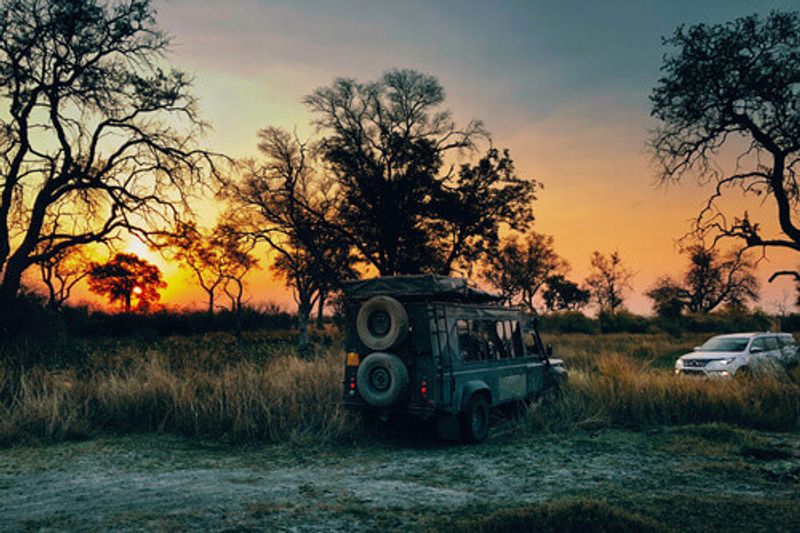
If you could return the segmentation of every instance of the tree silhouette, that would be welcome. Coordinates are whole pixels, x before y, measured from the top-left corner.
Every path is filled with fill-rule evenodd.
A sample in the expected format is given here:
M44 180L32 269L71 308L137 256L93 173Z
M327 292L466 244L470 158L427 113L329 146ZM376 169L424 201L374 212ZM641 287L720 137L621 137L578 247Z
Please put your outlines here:
M358 252L361 258L384 275L426 272L449 273L460 261L471 262L496 245L501 225L524 231L533 218L532 206L537 186L535 181L518 178L508 152L491 149L475 165L447 166L444 161L452 155L476 149L476 140L486 136L482 123L474 120L463 127L456 126L449 112L440 110L445 98L444 91L436 78L411 70L390 70L377 81L361 83L348 79L338 79L330 86L318 89L304 99L324 136L318 144L318 148L343 197L335 217L326 219Z
M800 161L800 65L800 13L773 12L765 18L754 15L737 19L727 24L682 26L664 43L672 49L664 58L662 77L651 95L652 115L661 122L651 141L652 149L661 166L661 179L666 182L679 180L687 174L695 174L702 184L713 182L714 190L695 221L694 228L699 237L711 234L716 239L731 237L747 247L778 247L800 250L800 231L796 218L800 196L797 172ZM762 203L768 198L776 208L779 233L768 235L760 223L751 219L747 211L735 218L725 214L720 204L725 192L735 187ZM724 172L720 154L725 154L734 170Z
M58 309L70 298L72 290L75 286L88 276L92 265L88 257L80 247L69 247L53 255L48 254L38 263L40 276L48 291L48 306L52 309Z
M316 173L305 143L280 128L266 128L259 133L261 162L247 161L245 173L237 180L227 180L225 193L234 207L228 219L235 221L239 231L249 233L255 240L267 243L276 256L272 266L274 273L289 287L298 306L299 345L304 351L308 344L308 330L309 316L315 305L323 306L327 294L336 290L344 279L356 276L351 246L328 222L335 214L340 199L336 187L322 175Z
M258 263L251 254L254 245L231 224L221 223L209 233L204 233L192 222L179 222L175 232L161 241L158 246L177 260L192 272L201 288L206 292L208 314L213 315L215 308L215 299L219 290L223 290L228 296L233 298L232 311L240 311L243 289L242 278ZM232 293L230 285L237 288Z
M503 245L486 259L482 277L509 302L521 302L529 311L534 311L534 299L549 277L567 272L569 265L555 251L553 244L553 237L530 231L521 241L517 236L510 236Z
M35 251L40 277L48 292L48 306L52 309L58 309L70 296L73 288L87 276L92 266L92 262L85 251L85 246L73 246L54 251L52 249L57 243L56 239L43 239L39 243ZM59 235L62 215L58 212L48 220L50 225L42 230L42 235Z
M143 312L148 311L152 305L160 299L159 290L167 286L163 280L159 268L133 254L118 253L106 263L101 265L94 265L90 271L88 279L89 289L96 294L107 297L110 303L120 302L126 314L131 311L132 301L135 296L137 301L136 310Z
M683 282L679 284L668 277L661 278L647 294L654 302L654 306L658 314L671 317L677 317L684 309L692 313L709 313L723 304L738 307L758 299L759 285L753 273L754 265L743 257L742 253L734 253L722 260L718 251L698 244L685 249L689 259L689 267L684 275Z
M544 301L547 312L559 311L578 311L587 305L590 300L590 291L581 288L575 283L561 275L549 276L546 280L546 285L542 293L542 297Z
M188 93L190 78L165 64L165 56L170 40L155 24L155 12L149 0L122 0L110 3L93 0L6 0L0 8L0 100L6 109L0 114L0 273L0 301L8 303L17 293L24 270L35 264L43 263L73 247L95 242L110 242L127 230L145 239L153 229L174 218L183 205L183 193L201 183L211 161L209 154L193 148L192 139L202 126L197 117L195 101Z
M668 275L657 280L653 287L645 295L652 300L654 309L658 316L670 319L677 319L686 307L689 298L687 290L680 284L675 281Z
M624 292L631 289L630 280L634 275L624 265L618 251L614 251L607 257L598 251L594 251L591 261L592 273L584 280L592 298L602 311L615 312L624 304Z

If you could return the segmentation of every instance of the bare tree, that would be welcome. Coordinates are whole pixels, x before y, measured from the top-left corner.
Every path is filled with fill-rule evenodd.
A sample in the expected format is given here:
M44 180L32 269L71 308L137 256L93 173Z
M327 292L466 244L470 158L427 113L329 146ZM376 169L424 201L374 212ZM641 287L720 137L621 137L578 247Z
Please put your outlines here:
M517 236L510 236L503 245L486 259L482 274L483 278L504 297L506 301L523 303L529 310L534 311L534 299L549 277L566 273L570 265L555 252L553 237L530 231L521 241Z
M261 162L248 162L241 178L227 181L224 193L234 206L231 216L236 222L238 230L249 233L255 240L267 243L276 256L272 266L273 270L291 289L298 308L299 345L304 351L308 345L308 326L310 313L345 277L354 277L352 249L327 222L338 202L337 190L333 183L316 174L306 144L293 135L279 128L266 128L259 133L259 149L263 157Z
M695 174L702 184L714 183L714 190L695 221L694 230L698 236L713 235L714 239L733 238L746 247L776 247L800 250L800 231L796 218L800 196L797 171L800 160L800 67L800 13L773 12L765 18L754 15L737 19L727 24L682 26L663 42L672 49L664 58L661 78L651 95L652 115L661 122L651 141L652 150L661 167L660 177L665 182L679 181L687 174ZM776 209L779 232L768 235L761 223L750 219L747 211L733 218L722 210L721 200L727 190L737 187L748 196L772 203ZM725 173L721 154L736 165L732 170Z
M631 289L630 280L634 275L624 265L618 251L614 251L607 257L598 251L594 251L591 261L592 272L584 281L594 301L602 311L615 312L624 304L624 292Z
M242 278L258 263L251 254L254 242L230 223L221 223L210 232L203 232L192 222L182 222L177 225L176 232L160 242L159 247L178 261L193 273L200 287L207 293L208 315L213 315L215 308L215 298L220 289L233 299L232 311L240 311L243 288ZM237 289L232 293L234 285Z
M89 275L92 265L90 259L81 248L71 247L63 250L54 255L48 255L38 264L40 276L48 291L48 306L52 309L59 309L70 297L73 288Z
M23 272L34 264L43 263L73 247L112 240L125 230L146 239L152 229L172 220L184 203L184 192L201 183L210 155L193 147L192 140L203 124L197 118L195 101L189 94L190 79L184 73L164 67L169 38L155 26L155 13L148 0L121 0L111 3L94 0L6 0L0 8L0 98L6 107L0 118L0 300L7 302L17 294Z

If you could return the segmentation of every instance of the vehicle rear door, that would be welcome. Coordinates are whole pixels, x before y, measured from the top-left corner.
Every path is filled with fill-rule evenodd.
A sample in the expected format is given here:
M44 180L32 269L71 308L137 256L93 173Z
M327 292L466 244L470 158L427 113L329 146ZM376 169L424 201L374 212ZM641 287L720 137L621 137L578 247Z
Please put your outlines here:
M757 363L763 361L768 357L768 353L769 349L766 344L765 337L756 337L752 342L750 349L750 359L751 363Z

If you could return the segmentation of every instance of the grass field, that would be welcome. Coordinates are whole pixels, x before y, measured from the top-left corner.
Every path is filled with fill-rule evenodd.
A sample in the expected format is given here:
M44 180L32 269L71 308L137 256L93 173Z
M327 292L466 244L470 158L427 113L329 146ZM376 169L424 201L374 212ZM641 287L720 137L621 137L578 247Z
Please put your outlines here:
M55 442L105 433L160 431L230 443L252 441L280 442L310 439L336 442L364 437L363 424L340 408L342 354L336 344L310 359L299 358L285 335L254 332L239 339L225 334L170 338L156 343L96 342L80 366L18 368L0 367L2 390L0 443ZM675 339L666 335L562 335L549 338L570 369L570 380L562 395L536 402L514 419L513 432L552 431L606 427L644 428L653 426L720 422L748 428L788 431L797 429L800 410L800 388L797 371L781 377L768 376L745 381L712 381L676 379L670 371L676 356L696 345L700 338Z
M510 531L798 530L800 517L800 372L732 381L680 379L671 374L674 358L697 344L702 338L659 335L564 335L547 337L570 368L570 379L561 394L548 396L522 409L503 411L495 418L489 442L473 447L434 442L425 426L379 429L340 409L341 354L336 342L308 360L297 357L287 334L253 333L237 338L224 334L169 338L155 342L95 340L81 347L81 363L27 367L1 366L0 441L6 448L0 456L0 530L259 530L264 529Z

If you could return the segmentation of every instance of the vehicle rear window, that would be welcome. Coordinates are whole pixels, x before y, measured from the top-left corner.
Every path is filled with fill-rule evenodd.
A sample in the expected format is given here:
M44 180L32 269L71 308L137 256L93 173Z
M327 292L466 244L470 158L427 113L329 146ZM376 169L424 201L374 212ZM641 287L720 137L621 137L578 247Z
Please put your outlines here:
M714 337L701 346L700 347L700 351L721 352L736 352L743 351L746 347L749 339L746 337Z
M793 346L795 345L795 341L793 337L785 335L778 337L779 341L779 342L782 347Z

